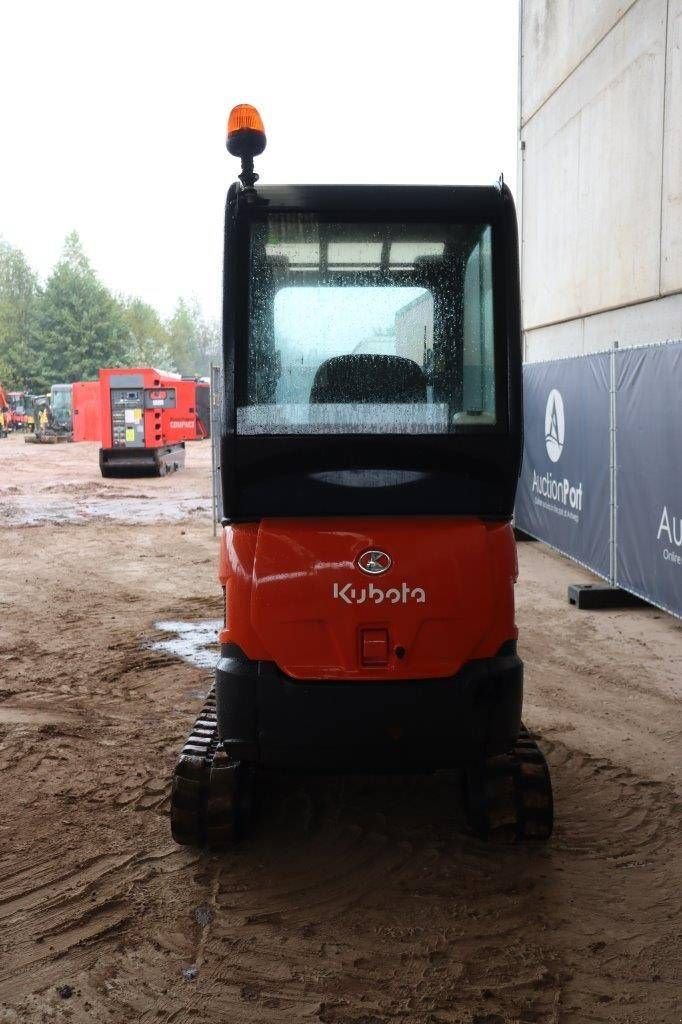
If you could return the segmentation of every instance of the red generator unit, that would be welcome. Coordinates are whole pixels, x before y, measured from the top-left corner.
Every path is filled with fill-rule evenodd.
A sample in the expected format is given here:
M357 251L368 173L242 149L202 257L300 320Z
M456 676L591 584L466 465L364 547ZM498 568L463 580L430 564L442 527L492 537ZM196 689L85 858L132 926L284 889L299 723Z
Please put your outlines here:
M92 381L81 381L72 383L72 408L73 442L88 441L101 441L102 437L101 424L101 408L100 385L99 379Z
M179 375L162 372L153 368L114 368L102 369L99 374L102 446L98 455L102 476L130 476L163 475L184 468L185 456L185 439L196 434L196 427L190 414L183 415L177 403L183 400L183 381Z
M210 386L208 382L193 377L179 380L176 385L176 405L171 424L172 429L183 435L185 440L202 440L210 436Z

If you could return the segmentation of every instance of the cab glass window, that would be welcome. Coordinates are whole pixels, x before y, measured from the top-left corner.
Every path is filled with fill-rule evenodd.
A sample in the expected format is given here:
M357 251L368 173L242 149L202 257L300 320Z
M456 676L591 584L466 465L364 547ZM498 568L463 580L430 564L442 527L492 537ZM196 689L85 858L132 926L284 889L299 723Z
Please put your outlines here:
M326 223L308 214L270 215L251 229L248 345L237 365L237 428L240 433L436 433L493 429L497 423L494 360L493 289L491 227L485 224Z

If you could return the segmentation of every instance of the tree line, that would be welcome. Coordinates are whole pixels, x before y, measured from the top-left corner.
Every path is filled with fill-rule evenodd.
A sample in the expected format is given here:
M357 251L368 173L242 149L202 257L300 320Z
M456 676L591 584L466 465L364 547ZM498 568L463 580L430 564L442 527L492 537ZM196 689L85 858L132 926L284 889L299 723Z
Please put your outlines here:
M217 322L203 319L199 305L180 299L171 318L164 321L153 307L136 297L114 296L97 277L86 256L77 233L72 231L66 238L61 257L43 287L21 250L0 239L0 383L7 389L44 393L52 384L97 378L99 368L110 366L150 366L187 375L208 375L210 363L218 359L220 333Z

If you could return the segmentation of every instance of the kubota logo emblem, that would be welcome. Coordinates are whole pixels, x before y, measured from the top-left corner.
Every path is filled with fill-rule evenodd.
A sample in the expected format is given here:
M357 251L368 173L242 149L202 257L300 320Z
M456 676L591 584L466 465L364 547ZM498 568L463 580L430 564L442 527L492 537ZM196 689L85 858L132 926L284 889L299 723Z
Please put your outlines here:
M401 604L406 605L411 599L417 603L426 603L426 591L420 587L412 587L404 582L399 586L392 587L385 591L371 582L368 587L356 588L351 582L344 585L333 583L333 598L341 601L349 605L361 605L367 602L379 605L386 601L392 604Z
M392 564L392 559L386 552L375 549L371 549L362 553L358 558L356 564L361 571L369 575L380 575L388 571Z

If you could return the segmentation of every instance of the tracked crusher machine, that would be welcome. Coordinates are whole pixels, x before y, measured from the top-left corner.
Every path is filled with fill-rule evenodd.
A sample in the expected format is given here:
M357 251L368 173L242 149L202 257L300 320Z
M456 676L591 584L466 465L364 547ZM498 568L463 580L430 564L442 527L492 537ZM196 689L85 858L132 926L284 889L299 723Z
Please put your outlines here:
M171 832L179 844L229 845L247 828L258 769L413 773L453 770L460 774L468 827L483 838L545 840L553 829L552 793L547 761L521 720L523 676L513 609L517 562L511 519L522 450L521 341L516 217L511 193L502 181L492 187L257 186L253 160L265 149L264 127L255 108L241 104L229 115L227 149L242 160L242 174L226 195L221 464L223 519L219 572L225 595L225 619L214 687L182 751L172 779Z

